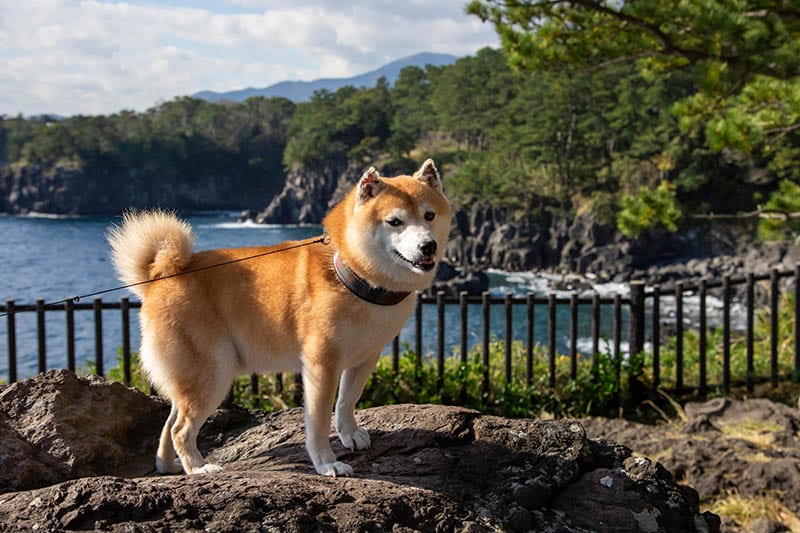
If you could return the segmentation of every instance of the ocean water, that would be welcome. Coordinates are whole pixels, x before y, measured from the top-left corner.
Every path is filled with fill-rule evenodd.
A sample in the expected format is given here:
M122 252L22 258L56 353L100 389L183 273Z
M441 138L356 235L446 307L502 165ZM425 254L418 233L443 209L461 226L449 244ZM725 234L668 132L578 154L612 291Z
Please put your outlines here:
M0 302L14 300L17 305L34 303L36 299L54 302L120 286L109 260L109 248L105 238L108 228L120 219L84 217L68 218L41 216L16 217L0 216ZM272 226L236 223L236 213L215 213L188 217L197 235L196 249L277 244L286 240L309 238L321 234L319 226ZM488 272L493 296L549 293L557 276L510 273L492 270ZM19 379L36 374L38 350L35 313L18 313L16 317L17 351L17 374ZM46 316L46 343L48 368L66 367L65 316L61 311L47 311ZM75 312L77 366L82 367L95 358L95 346L93 312ZM106 369L116 365L122 327L119 311L107 310L103 312L104 365ZM423 309L423 352L429 356L437 351L436 306L426 305ZM447 307L445 322L445 345L448 352L460 342L460 321L458 305ZM578 350L586 354L591 348L591 320L589 306L581 306L578 327ZM482 336L482 315L480 305L469 305L468 342L471 347L480 343ZM559 306L557 321L557 350L568 354L569 338L568 306ZM0 380L7 380L9 368L6 317L0 319ZM534 341L545 346L548 337L547 308L536 305ZM502 306L493 306L491 314L491 335L503 339L505 332L505 318ZM514 306L512 332L515 339L525 339L525 306ZM612 338L613 311L605 305L601 312L601 337ZM592 287L603 295L618 293L627 296L626 284L606 284ZM399 336L402 342L414 346L415 319L413 315ZM139 347L138 310L132 312L132 346L134 350ZM104 301L117 302L129 292L122 290L102 295ZM623 338L627 336L627 310L623 307ZM690 312L693 303L690 298L685 305ZM662 299L662 305L669 305L668 299ZM628 351L624 341L621 352ZM92 298L86 298L83 303L91 303ZM713 300L708 307L715 309ZM383 353L391 353L388 346Z

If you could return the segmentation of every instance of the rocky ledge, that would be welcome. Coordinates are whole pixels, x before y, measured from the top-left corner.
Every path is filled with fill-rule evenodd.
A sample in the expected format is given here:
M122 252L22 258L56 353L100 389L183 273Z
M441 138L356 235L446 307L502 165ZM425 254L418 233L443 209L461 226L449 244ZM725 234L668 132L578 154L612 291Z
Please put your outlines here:
M800 411L796 408L764 399L741 400L718 398L706 402L686 404L677 419L659 425L646 425L619 419L595 418L580 420L591 438L608 439L622 443L642 455L656 459L682 483L691 483L705 503L717 502L717 508L727 507L733 513L722 517L722 530L730 532L773 533L787 531L800 531ZM755 502L750 510L746 508L747 502Z
M156 476L151 469L159 426L168 413L165 402L100 378L81 378L61 369L0 389L0 516L0 530L59 530L153 531L160 530L401 531L710 531L718 530L718 516L699 512L697 492L677 484L661 464L633 455L627 447L588 438L582 424L575 420L510 420L455 407L424 405L389 406L363 410L356 415L373 437L373 449L354 454L335 443L334 451L355 468L355 478L328 479L314 474L303 447L302 412L298 409L269 414L232 409L217 411L201 431L201 449L226 469L222 473L198 476Z

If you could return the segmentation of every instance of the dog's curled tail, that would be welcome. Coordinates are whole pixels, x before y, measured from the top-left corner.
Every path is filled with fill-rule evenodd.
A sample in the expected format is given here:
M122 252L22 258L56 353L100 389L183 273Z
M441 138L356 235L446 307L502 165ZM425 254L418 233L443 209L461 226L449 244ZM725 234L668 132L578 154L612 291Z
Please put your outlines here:
M173 213L161 210L145 211L132 210L125 213L121 225L110 227L107 237L111 250L111 260L122 282L129 285L176 274L182 271L190 261L193 254L195 237L189 224L181 220ZM144 297L146 285L129 287L140 298Z

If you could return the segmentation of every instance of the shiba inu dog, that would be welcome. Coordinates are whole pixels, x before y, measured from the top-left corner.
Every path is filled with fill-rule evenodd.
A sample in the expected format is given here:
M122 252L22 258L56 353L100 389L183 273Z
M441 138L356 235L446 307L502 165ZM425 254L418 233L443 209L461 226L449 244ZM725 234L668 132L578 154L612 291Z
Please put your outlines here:
M330 446L330 419L338 384L338 398L335 403L335 428L344 446L356 451L370 447L369 432L356 424L354 408L384 346L401 330L415 306L414 291L428 287L447 243L451 214L434 161L428 160L413 174L384 179L374 168L368 168L352 191L324 217L325 240L288 242L277 246L222 249L194 252L194 238L190 225L163 211L130 212L108 233L112 260L122 280L142 299L140 356L145 371L156 389L173 403L161 435L155 463L158 472L195 474L219 471L221 467L205 462L195 443L202 424L225 397L235 376L250 373L301 371L303 380L306 447L317 473L329 476L352 476L353 468L337 459Z

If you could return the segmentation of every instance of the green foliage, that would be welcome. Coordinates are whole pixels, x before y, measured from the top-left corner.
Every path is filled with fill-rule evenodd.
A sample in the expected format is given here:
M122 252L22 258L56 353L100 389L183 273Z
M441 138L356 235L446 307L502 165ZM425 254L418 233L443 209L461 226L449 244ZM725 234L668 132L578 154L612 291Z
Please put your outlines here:
M658 132L649 153L667 155L674 165L669 175L659 176L678 185L677 199L684 212L698 211L731 212L737 208L751 209L755 206L754 189L745 168L763 169L775 188L778 179L798 179L797 165L790 163L798 157L800 117L800 12L791 0L764 2L757 0L700 0L689 2L626 0L621 2L549 0L472 0L467 11L494 25L512 64L536 77L548 71L575 78L589 74L602 80L603 73L626 64L636 67L641 81L678 88L688 79L692 81L691 91L680 90L652 106L635 105L642 93L618 107L622 115L654 109L670 110L680 127L662 119L652 120L648 129L631 125L625 129L638 135ZM619 180L622 192L629 195L632 188L623 183L631 172L635 181L647 172L647 157L632 147L621 147L619 156L611 155L611 164L588 172ZM702 203L698 198L727 197L720 189L734 189L735 204ZM593 123L603 135L620 130L602 122ZM621 96L631 78L621 78L612 90ZM733 160L742 165L731 174L722 170ZM588 93L595 94L603 84L591 83ZM580 112L579 118L591 118L591 113ZM640 184L653 189L654 182ZM581 183L592 183L580 175ZM710 152L725 153L716 157Z
M781 212L788 215L800 213L800 184L794 182L787 179L780 182L777 190L773 192L764 206L765 210ZM771 218L759 220L759 236L764 240L784 240L800 233L800 218L788 218L784 220Z
M299 105L291 120L289 127L289 139L284 155L284 163L289 168L305 165L314 165L333 159L349 157L366 161L374 159L389 136L392 111L388 84L383 77L373 89L357 89L353 87L344 87L333 93L322 91L315 93L309 103Z
M797 102L781 93L796 91L800 80L800 64L797 59L800 48L800 18L796 7L791 0L764 3L758 0L701 0L690 2L656 2L649 0L630 0L612 3L599 0L581 2L530 0L499 2L492 0L474 0L469 4L468 11L493 24L514 64L535 72L552 69L597 67L621 61L636 61L645 77L655 77L693 66L698 92L681 112L687 122L708 123L711 144L729 145L748 150L754 147L753 141L775 129L797 123Z
M146 190L163 181L176 177L190 181L223 176L230 177L234 186L275 194L283 184L282 160L289 120L294 110L294 104L285 99L252 98L240 104L217 104L187 97L181 97L140 113L125 111L106 116L75 116L56 121L45 118L24 120L4 118L0 120L0 159L5 152L10 161L22 164L67 165L82 169L86 175L103 176L126 173L131 182Z
M550 361L546 346L534 346L532 362L532 381L528 381L526 348L516 340L511 347L511 376L506 376L505 344L494 339L490 344L488 367L483 364L483 355L478 347L470 350L464 364L456 349L445 358L441 380L436 359L427 356L420 359L406 344L400 352L396 371L391 356L382 357L367 384L359 404L360 408L405 403L459 404L486 413L512 417L533 417L551 414L566 416L618 416L620 408L631 414L640 408L641 386L652 387L653 379L653 352L635 354L620 361L605 349L595 354L578 354L575 364L575 379L572 378L572 360L568 355L557 354L554 361L555 387L551 386ZM277 376L255 375L257 386L254 392L251 375L236 379L232 387L234 402L249 409L273 410L296 406L297 391L293 374L282 374L280 389ZM779 375L800 379L794 372L794 320L794 293L786 293L779 304L778 331L779 344L777 358ZM757 311L754 332L754 370L756 376L769 376L771 371L770 346L771 318L767 309ZM711 393L722 388L722 328L709 329L707 340L707 377ZM694 380L699 374L699 336L697 330L687 330L683 338L684 386L696 387ZM660 349L660 388L670 390L676 386L676 339L672 338ZM731 382L743 382L747 375L745 334L739 333L733 335L731 347ZM131 385L148 394L150 387L141 370L137 354L133 354ZM105 373L110 380L123 381L123 363L120 349L115 367ZM82 373L94 373L94 362L88 361Z
M654 191L646 188L640 190L635 196L626 195L621 198L621 208L617 217L617 225L621 232L629 237L638 237L642 232L659 224L671 231L675 231L677 227L677 222L681 214L680 209L676 206L675 187L667 181L662 181Z
M556 362L556 388L550 388L549 364L546 350L538 345L535 349L532 364L532 381L528 384L526 350L521 342L514 342L511 349L511 376L508 380L505 371L505 348L502 342L494 341L490 344L488 369L483 363L483 355L478 347L469 353L465 364L456 352L445 359L441 381L438 374L438 362L427 357L418 362L416 354L406 345L401 353L396 372L391 357L382 358L367 384L360 404L363 408L378 405L405 403L435 403L458 404L487 413L513 417L538 416L544 412L578 416L593 414L611 414L619 393L615 363L609 354L600 353L594 358L578 355L576 380L571 379L569 356L559 355ZM628 380L624 377L620 383L624 387Z
M777 358L779 377L791 376L796 382L800 377L794 373L794 353L795 343L799 341L794 336L795 321L793 292L787 292L779 302L778 315L778 347ZM754 345L754 376L771 376L771 317L768 309L764 308L756 311L753 333ZM723 333L721 327L709 329L707 337L706 375L712 390L721 388L723 381ZM699 348L699 333L695 329L684 332L683 343L684 386L697 387L696 378L699 374L700 365ZM736 332L732 335L730 349L730 365L731 379L733 383L742 383L747 377L747 354L746 335L742 332ZM662 388L673 389L676 383L676 338L671 338L666 346L662 346L660 354L660 367L669 371L662 372L660 381ZM646 380L652 382L652 353L646 353L644 364L646 371Z

